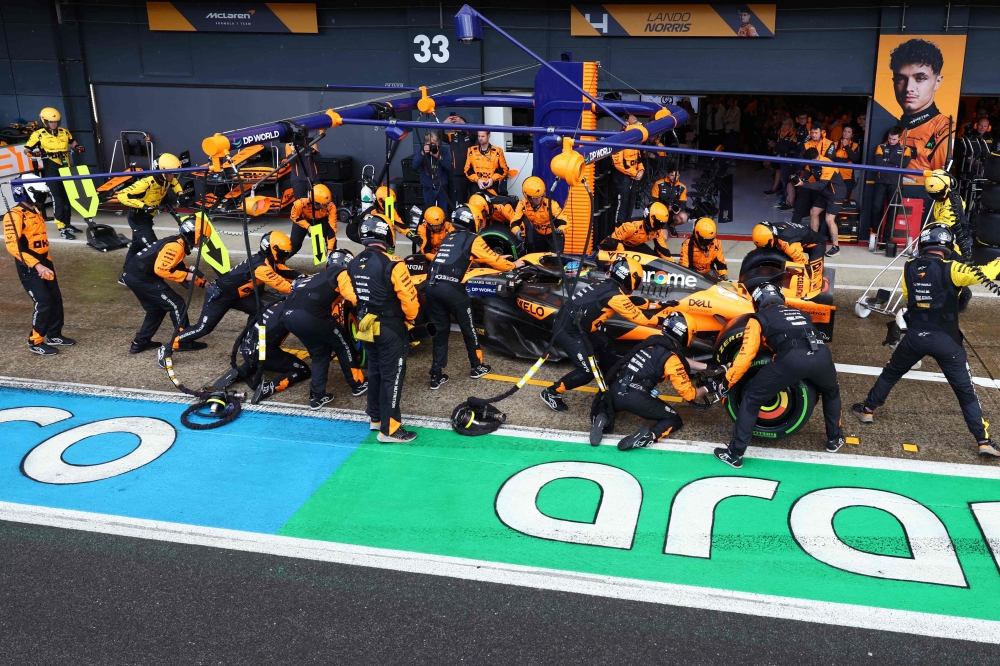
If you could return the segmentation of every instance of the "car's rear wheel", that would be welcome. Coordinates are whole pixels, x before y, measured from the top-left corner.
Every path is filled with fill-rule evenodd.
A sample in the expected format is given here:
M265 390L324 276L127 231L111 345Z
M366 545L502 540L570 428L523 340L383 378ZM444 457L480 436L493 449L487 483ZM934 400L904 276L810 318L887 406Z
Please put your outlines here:
M754 436L770 439L780 439L796 433L807 423L817 402L817 391L811 382L803 380L784 389L761 406L753 432ZM725 403L727 413L735 422L747 385L762 365L748 372L730 391Z

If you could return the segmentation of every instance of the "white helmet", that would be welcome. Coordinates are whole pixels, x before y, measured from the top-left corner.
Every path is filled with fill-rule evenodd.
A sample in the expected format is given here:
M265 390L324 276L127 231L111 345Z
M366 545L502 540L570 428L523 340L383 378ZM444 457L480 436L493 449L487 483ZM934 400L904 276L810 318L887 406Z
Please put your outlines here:
M20 185L12 185L12 192L14 200L18 202L26 202L33 206L39 206L43 205L50 191L46 183L38 182L31 183L40 177L30 173L22 176Z

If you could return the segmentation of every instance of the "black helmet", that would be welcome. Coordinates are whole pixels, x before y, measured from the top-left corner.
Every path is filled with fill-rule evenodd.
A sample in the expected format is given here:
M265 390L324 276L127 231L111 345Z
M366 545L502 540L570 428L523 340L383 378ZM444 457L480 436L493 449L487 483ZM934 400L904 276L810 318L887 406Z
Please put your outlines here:
M373 243L381 243L385 245L386 251L391 253L394 249L395 234L392 226L382 214L371 213L363 218L360 225L359 232L361 243L366 246Z
M755 310L759 312L761 310L772 305L783 305L785 301L784 295L780 288L770 283L764 283L755 289L752 295Z
M181 220L179 227L180 236L184 237L186 249L188 253L194 248L197 243L195 232L195 221L193 216L187 216Z
M941 224L931 224L921 230L918 242L918 252L922 257L928 250L935 250L943 252L946 259L952 254L954 243L954 236L951 230L947 225Z
M693 328L689 323L686 315L681 312L672 312L663 320L662 327L662 331L664 336L672 340L682 347L688 346L693 332Z
M642 267L636 260L623 256L619 256L610 266L608 273L610 279L620 285L625 293L631 293L640 286L643 278L643 272Z
M328 254L326 265L328 269L336 266L346 268L350 261L355 257L352 253L346 250L342 250L338 249Z
M476 233L478 225L477 217L471 208L467 204L456 208L452 215L452 223L455 227Z

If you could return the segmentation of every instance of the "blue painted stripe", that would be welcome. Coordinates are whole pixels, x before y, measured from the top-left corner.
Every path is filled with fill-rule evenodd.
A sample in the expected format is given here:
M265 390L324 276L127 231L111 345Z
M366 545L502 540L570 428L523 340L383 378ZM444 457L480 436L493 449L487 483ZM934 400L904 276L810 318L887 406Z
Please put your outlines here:
M212 431L193 431L180 425L180 416L186 405L182 404L0 387L0 410L21 407L58 407L74 414L72 418L41 427L32 422L0 422L0 500L28 504L263 533L275 533L347 458L369 433L365 423L246 411L232 423ZM37 482L21 473L20 463L33 448L54 435L96 420L140 416L161 419L175 428L177 437L169 450L145 466L113 478L81 484L55 485ZM62 460L73 465L99 464L126 455L139 444L138 436L111 432L85 439L67 449Z

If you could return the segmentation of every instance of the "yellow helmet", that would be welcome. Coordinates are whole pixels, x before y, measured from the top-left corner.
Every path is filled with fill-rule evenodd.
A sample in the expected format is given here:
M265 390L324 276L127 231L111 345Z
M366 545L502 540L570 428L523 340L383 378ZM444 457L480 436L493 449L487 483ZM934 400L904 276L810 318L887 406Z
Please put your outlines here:
M375 197L376 201L379 206L384 209L385 205L385 200L390 196L395 200L396 194L392 188L385 186L381 186L376 190Z
M438 228L445 224L446 220L446 216L444 210L437 206L431 206L424 211L423 216L427 222L428 226Z
M61 119L61 115L59 111L52 107L46 107L41 110L39 116L43 124L50 121L59 122Z
M953 178L950 173L942 169L935 169L925 180L924 186L926 191L931 198L941 202L949 195L952 184Z
M522 191L525 197L540 197L545 195L545 183L541 178L534 176L525 179L522 185Z
M715 221L708 217L701 217L695 224L693 233L695 240L700 246L705 247L714 240L717 234L717 227Z
M776 236L774 227L767 223L759 223L754 228L752 232L752 239L754 243L758 248L769 247L773 245Z
M666 206L660 202L655 202L649 207L648 211L647 218L654 229L663 228L669 220L670 214Z
M163 170L169 170L181 168L181 162L175 155L168 153L162 153L157 161L157 168Z
M332 198L331 192L327 186L323 184L318 184L313 187L312 194L312 198L315 203L322 205L330 202Z

